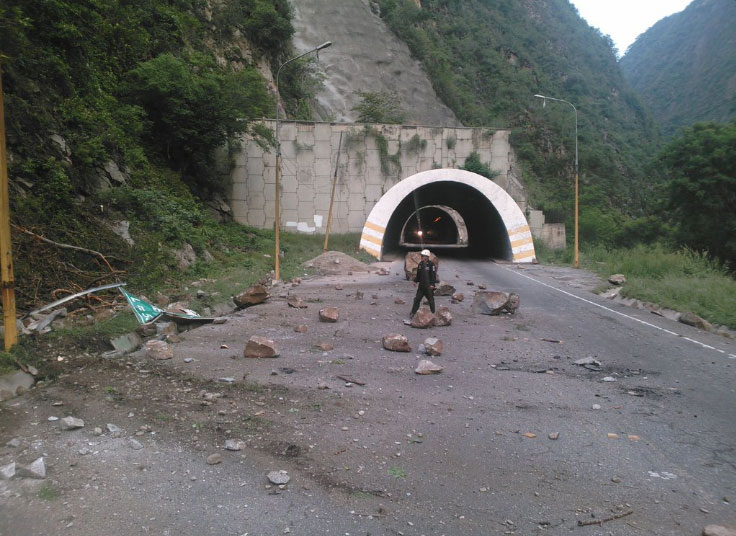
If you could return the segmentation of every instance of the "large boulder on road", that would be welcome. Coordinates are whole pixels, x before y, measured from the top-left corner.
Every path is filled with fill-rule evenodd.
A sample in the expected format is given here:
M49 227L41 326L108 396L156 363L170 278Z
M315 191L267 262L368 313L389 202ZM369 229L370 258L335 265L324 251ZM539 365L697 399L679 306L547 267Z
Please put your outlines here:
M420 252L410 252L406 254L404 266L405 276L407 280L413 280L416 275L418 265L421 260L421 256ZM438 269L439 261L436 255L432 254L430 256L430 260L434 263L436 268Z
M517 294L498 291L492 291L483 290L475 292L471 309L475 313L490 315L499 315L505 312L513 314L519 308L519 298Z

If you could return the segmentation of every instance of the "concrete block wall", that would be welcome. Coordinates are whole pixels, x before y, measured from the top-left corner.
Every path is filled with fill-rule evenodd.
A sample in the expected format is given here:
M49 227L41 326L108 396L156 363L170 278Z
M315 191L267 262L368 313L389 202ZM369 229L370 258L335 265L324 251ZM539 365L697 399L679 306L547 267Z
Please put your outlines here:
M515 160L509 144L510 130L491 130L483 128L410 126L280 121L279 133L282 157L281 192L281 229L324 234L327 222L333 178L337 167L337 180L335 191L331 233L360 232L372 208L382 195L398 182L419 172L437 168L459 168L472 151L478 152L481 161L500 174L493 180L508 192L524 211L527 198L514 169ZM240 152L231 156L235 165L231 172L231 205L235 221L261 228L272 228L274 223L275 177L275 149L265 150L251 139L245 136ZM268 128L275 130L275 120L262 120ZM382 156L381 144L387 149Z

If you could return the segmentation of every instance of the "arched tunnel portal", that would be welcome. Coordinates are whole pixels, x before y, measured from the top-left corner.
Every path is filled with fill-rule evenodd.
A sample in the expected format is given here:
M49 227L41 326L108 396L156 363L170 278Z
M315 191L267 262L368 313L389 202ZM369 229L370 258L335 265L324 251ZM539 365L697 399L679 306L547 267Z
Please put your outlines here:
M513 199L499 186L487 178L467 171L455 169L437 169L419 173L402 180L385 193L371 211L365 224L361 238L361 248L380 260L385 256L420 247L439 249L451 249L455 252L478 258L488 258L518 262L532 262L535 257L534 247L529 227L522 211ZM418 243L410 243L407 239L407 229L423 230L423 234L431 228L431 223L421 216L434 214L430 208L448 213L456 212L459 218L451 218L456 224L459 220L465 225L467 233L467 247L458 248L458 242L446 239L434 242L420 238ZM440 218L442 227L437 227L438 234L452 237L453 233L446 219Z

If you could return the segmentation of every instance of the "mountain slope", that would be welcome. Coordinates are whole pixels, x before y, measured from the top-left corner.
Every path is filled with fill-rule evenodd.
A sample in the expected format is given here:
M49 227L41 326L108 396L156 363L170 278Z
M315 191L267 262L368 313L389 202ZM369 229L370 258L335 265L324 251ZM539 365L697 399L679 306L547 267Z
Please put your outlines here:
M570 101L578 110L581 187L585 209L582 213L583 234L594 240L604 240L617 231L626 215L637 215L646 212L651 179L642 167L656 147L658 137L654 125L618 67L610 39L586 24L568 0L380 0L381 15L393 31L403 39L428 72L437 93L465 125L514 127L512 142L526 169L525 177L535 206L557 215L556 220L572 221L572 183L575 142L574 110L562 103L548 102L546 107L533 95L540 94Z
M683 11L661 20L637 39L620 62L624 74L648 106L666 134L671 135L680 127L699 121L713 121L724 122L736 115L736 2L732 0L695 0Z

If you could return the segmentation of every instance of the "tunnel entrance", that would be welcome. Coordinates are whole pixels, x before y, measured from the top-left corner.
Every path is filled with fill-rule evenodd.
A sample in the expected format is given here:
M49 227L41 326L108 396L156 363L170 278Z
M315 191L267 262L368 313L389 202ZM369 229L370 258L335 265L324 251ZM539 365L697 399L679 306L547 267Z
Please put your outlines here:
M399 246L412 249L421 248L432 245L435 249L460 248L466 248L468 244L467 227L460 213L448 206L442 205L428 205L414 211L405 222L400 233Z
M403 180L390 189L373 208L365 224L361 238L361 247L378 259L425 247L442 248L469 256L518 262L532 262L535 257L533 242L526 219L515 201L501 188L491 180L473 173L456 169L438 169L419 173ZM460 239L462 225L466 235ZM432 235L424 235L431 230Z

